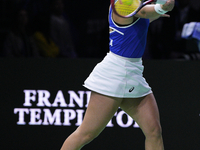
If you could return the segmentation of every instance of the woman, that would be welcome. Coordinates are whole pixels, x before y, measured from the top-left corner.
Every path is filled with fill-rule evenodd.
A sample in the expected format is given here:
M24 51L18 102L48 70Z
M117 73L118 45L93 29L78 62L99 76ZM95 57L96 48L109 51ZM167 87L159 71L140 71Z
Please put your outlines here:
M78 150L98 136L113 116L119 107L123 110L136 121L142 130L146 138L145 143L145 150L164 150L158 109L157 106L156 101L150 87L146 82L142 75L143 71L142 60L141 58L144 52L149 22L158 18L161 16L169 16L164 14L168 11L171 11L174 6L174 0L168 0L164 5L156 4L147 5L134 16L129 18L122 18L114 14L111 7L109 13L110 35L110 51L104 59L94 69L90 75L86 80L84 86L92 91L90 101L82 124L67 138L62 147L61 150Z

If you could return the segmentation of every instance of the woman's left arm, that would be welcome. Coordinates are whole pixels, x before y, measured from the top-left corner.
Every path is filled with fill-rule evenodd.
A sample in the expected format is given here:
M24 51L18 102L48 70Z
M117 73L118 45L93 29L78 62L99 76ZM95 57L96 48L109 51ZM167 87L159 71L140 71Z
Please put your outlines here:
M161 5L162 4L152 4L144 6L135 16L141 18L146 18L152 20L154 20L160 17L169 17L169 15L165 14L166 12L171 11L173 11L171 10L175 7L174 6L175 1L173 0L168 0L165 4Z

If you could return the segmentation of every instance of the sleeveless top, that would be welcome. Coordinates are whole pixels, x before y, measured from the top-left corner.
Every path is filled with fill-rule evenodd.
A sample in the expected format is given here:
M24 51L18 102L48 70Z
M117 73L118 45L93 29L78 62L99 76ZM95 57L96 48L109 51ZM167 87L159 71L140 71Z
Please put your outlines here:
M110 51L114 53L115 54L125 57L132 58L141 58L144 53L146 45L147 34L149 25L149 19L139 18L133 23L129 25L124 26L120 26L116 24L112 18L112 7L110 7L109 16L109 20L110 36L109 34L110 41L109 45Z

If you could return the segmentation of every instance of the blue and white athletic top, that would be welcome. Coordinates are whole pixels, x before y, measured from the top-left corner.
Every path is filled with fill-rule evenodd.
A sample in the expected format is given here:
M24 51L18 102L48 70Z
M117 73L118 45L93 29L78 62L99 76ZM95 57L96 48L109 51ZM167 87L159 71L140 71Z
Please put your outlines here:
M146 45L146 41L149 24L149 19L138 18L135 22L129 25L125 26L118 26L114 21L112 18L112 9L110 6L109 18L110 30L111 28L110 35L110 51L116 54L124 57L133 58L141 58L145 50Z

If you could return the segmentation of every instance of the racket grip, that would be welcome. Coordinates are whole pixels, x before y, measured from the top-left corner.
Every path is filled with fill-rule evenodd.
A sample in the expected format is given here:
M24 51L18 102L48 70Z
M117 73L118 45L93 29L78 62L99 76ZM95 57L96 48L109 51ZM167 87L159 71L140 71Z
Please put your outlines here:
M168 1L166 0L157 0L156 3L157 4L162 4L162 5L166 3Z

